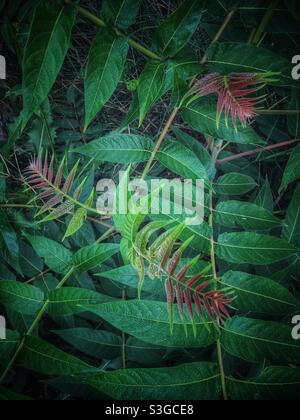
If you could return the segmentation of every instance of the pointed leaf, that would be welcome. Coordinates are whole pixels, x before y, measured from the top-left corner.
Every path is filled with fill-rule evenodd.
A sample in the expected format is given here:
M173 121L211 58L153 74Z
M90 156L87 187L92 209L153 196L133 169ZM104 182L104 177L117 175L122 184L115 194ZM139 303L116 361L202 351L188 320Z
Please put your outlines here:
M136 17L139 11L139 9L143 0L113 0L115 1L108 0L104 0L102 7L102 15L106 23L114 27L117 27L122 29L126 29L135 23Z
M139 81L138 92L139 104L140 108L139 115L139 122L141 126L148 112L152 107L160 96L159 94L164 84L166 75L166 62L161 62L149 61L146 65L144 70L141 75Z
M120 371L102 373L92 376L84 378L84 381L101 392L117 400L164 400L168 401L185 399L188 400L219 400L219 391L218 387L219 379L219 375L217 366L211 363L201 362L203 363L192 363L170 368L146 369L131 369Z
M121 163L125 164L143 162L147 161L150 158L153 145L152 140L146 137L136 135L112 134L94 141L93 141L86 145L78 148L75 151L80 154L87 156L101 162Z
M282 225L282 222L270 212L267 210L254 204L250 203L235 201L226 201L218 204L216 208L216 221L224 226L233 227L240 226L246 230L264 230L273 229Z
M202 16L202 12L199 0L185 0L177 10L165 20L163 22L158 28L154 36L154 43L159 52L164 56L173 57L186 45L196 30L200 22Z
M206 347L212 344L216 341L218 334L211 322L201 320L195 316L194 324L197 332L197 338L195 338L193 331L193 325L186 313L186 323L188 333L186 337L183 328L183 322L178 314L177 305L174 305L174 319L173 334L170 336L170 331L167 307L167 304L161 302L143 301L121 301L100 305L84 305L83 309L92 312L110 323L115 327L145 342L166 347L185 348L197 348ZM211 326L209 331L206 326Z
M300 168L299 164L300 154L300 144L293 149L293 150L289 159L286 167L284 171L283 177L281 185L280 190L282 190L288 187L291 183L300 179Z
M122 75L128 51L128 46L127 42L124 38L118 37L106 29L100 29L94 41L89 54L85 78L85 108L86 112L85 125L85 131L94 118L111 97L116 89Z
M259 376L253 378L244 380L244 381L232 378L228 378L227 381L228 390L230 395L233 400L256 400L267 401L298 400L299 395L300 377L300 369L296 369L287 367L281 367L274 366L266 368Z
M78 305L105 303L114 300L114 299L102 294L89 290L81 288L69 287L65 287L60 289L51 290L48 297L49 301L49 305L48 312L51 316L56 317L68 316L83 312L82 308Z
M217 105L214 99L209 97L184 108L182 114L184 121L195 130L205 135L235 143L260 145L264 142L259 135L255 132L253 128L249 126L245 128L239 125L236 131L232 122L229 118L229 123L227 126L226 124L224 116L222 116L218 128L217 119Z
M23 68L23 78L24 108L28 116L44 102L52 87L62 66L69 47L71 32L75 22L76 12L76 8L69 6L62 6L58 1L50 2L46 0L42 0L36 7L24 55Z
M91 329L83 328L76 328L72 329L55 331L53 332L75 348L88 355L94 357L101 359L103 358L106 359L111 360L120 356L122 348L122 341L121 337L107 331L95 331Z
M257 183L250 176L239 173L229 173L219 178L214 186L217 193L221 194L232 195L242 195L246 194L251 191L256 187L257 187Z
M271 315L284 315L291 314L300 309L300 303L287 289L270 279L245 273L231 271L226 273L221 280L221 284L225 286L229 286L234 292L235 299L232 305L236 308L246 313L250 312Z
M118 244L93 244L95 245L88 246L81 249L76 253L74 254L72 263L77 272L81 273L86 272L100 265L120 251L120 248Z
M300 249L297 249L285 241L275 237L246 232L240 233L227 233L220 235L218 239L217 254L221 259L234 264L246 264L263 265L270 264L284 260L298 253Z
M285 226L283 229L283 237L290 243L294 244L298 246L300 245L300 183L295 190L292 200L288 208L285 220Z
M22 366L32 371L46 375L70 375L77 374L80 372L96 371L96 369L77 358L64 352L47 342L36 337L28 336L27 335L19 360Z
M255 363L262 362L266 359L270 361L285 363L299 363L300 359L300 343L293 339L290 326L274 322L235 317L227 322L221 336L221 341L222 345L227 352L241 359Z
M44 259L45 263L49 268L55 272L62 274L69 270L72 258L72 254L69 250L59 243L45 237L39 236L34 236L26 235L27 238L31 244L37 254Z

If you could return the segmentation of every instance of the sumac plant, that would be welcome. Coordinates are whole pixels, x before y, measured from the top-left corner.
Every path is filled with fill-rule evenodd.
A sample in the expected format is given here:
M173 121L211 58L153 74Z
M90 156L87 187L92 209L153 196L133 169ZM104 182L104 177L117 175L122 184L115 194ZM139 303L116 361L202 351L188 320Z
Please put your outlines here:
M300 211L299 76L299 1L114 0L90 1L52 0L0 0L1 65L6 67L6 79L1 68L0 153L0 400L30 399L39 400L138 400L277 400L300 398L300 342L294 328L300 313ZM203 181L203 223L189 223L187 214L177 214L175 207L176 193L171 193L168 212L158 205L156 213L143 211L164 189L164 185L138 199L138 211L99 211L99 199L105 200L97 185L104 178L114 183L114 203L120 203L120 192L136 178L148 185L156 180ZM132 199L137 191L132 191L123 204Z

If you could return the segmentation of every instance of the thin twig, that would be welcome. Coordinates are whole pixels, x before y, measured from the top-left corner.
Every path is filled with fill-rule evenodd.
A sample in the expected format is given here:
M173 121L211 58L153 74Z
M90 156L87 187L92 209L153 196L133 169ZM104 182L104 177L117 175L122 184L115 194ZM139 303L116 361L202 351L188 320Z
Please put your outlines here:
M135 49L139 51L146 56L151 59L162 61L164 58L160 57L160 56L149 49L142 45L138 42L128 37L122 32L117 28L113 28L114 31L116 35L126 39L129 45L130 45ZM72 1L70 0L64 0L66 4L68 4L76 8L80 14L88 19L98 26L101 27L105 28L106 26L105 22L95 15L86 9L78 5Z
M296 140L291 140L273 145L268 146L251 150L246 152L241 153L216 161L217 166L218 165L222 165L222 164L237 160L238 159L250 156L268 151L279 149L299 142L300 140L298 139L294 139Z

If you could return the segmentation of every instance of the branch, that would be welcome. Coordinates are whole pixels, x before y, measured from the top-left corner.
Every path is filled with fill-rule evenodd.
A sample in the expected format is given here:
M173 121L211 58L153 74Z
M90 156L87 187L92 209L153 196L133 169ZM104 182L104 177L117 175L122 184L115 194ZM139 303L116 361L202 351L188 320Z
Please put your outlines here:
M299 142L300 140L298 139L293 139L295 140L291 140L273 145L268 146L251 150L246 152L241 153L216 161L216 165L221 165L228 162L234 161L238 159L250 156L267 151L269 151L279 149Z
M25 343L26 337L32 335L39 323L42 318L46 312L49 306L50 302L49 300L46 300L44 304L37 314L34 320L22 339L13 356L2 374L0 378L0 385L3 383L14 364L18 358L20 354L23 349ZM61 289L74 272L74 268L72 268L64 277L60 283L58 285L55 290Z
M135 49L139 51L143 54L151 59L162 61L164 58L158 55L144 46L130 38L125 34L122 32L117 28L113 28L113 30L117 36L119 36L126 39L129 45L130 45ZM76 8L81 15L85 17L98 26L103 28L107 27L107 26L104 21L99 18L95 15L86 9L80 6L79 6L71 0L64 0L66 4L70 5Z

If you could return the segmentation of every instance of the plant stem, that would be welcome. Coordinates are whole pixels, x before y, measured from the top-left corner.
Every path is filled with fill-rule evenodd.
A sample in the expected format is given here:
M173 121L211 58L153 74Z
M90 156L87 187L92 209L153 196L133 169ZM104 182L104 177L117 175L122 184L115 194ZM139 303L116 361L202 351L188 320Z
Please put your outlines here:
M127 35L122 32L117 28L112 28L116 35L126 39L129 45L130 45L135 49L139 51L146 56L151 59L162 61L164 58L159 56L155 53L131 38L127 37ZM78 5L71 0L64 0L66 4L68 4L76 8L80 14L88 19L96 25L103 28L107 27L104 21L86 9Z
M268 9L265 14L263 19L253 38L252 43L256 45L259 44L260 41L271 18L277 6L278 2L278 0L272 0L272 1Z
M146 166L142 175L142 179L144 180L148 174L159 150L162 144L162 143L167 135L169 130L175 119L179 110L180 109L176 107L173 111L168 120L156 144L149 160Z
M47 310L50 303L50 301L46 300L41 308L37 314L33 322L24 336L21 341L13 356L0 378L0 385L3 383L7 376L17 359L22 350L25 343L26 337L32 335L32 334L38 325L43 316ZM61 288L62 288L73 273L75 268L71 268L68 272L63 278L56 288L54 289L57 290Z
M180 109L180 107L175 107L166 124L155 146L151 156L146 166L142 175L142 179L145 179L149 172L159 150L164 140ZM211 45L217 42L221 37L224 32L231 21L235 13L238 9L237 5L232 11L228 14L219 30L214 37L211 43ZM209 57L205 54L201 61L201 64L205 64Z
M238 9L238 5L236 5L232 10L226 17L222 25L219 30L214 37L210 45L211 46L218 42L221 37L227 28L229 24L234 16ZM207 54L205 54L201 61L201 64L205 64L208 60L208 58Z
M214 213L213 192L212 186L210 189L210 210L209 223L212 232L210 241L211 243L210 252L212 269L214 282L217 284L218 280L216 260L215 253L214 227L214 222L213 217ZM217 340L217 351L218 363L220 372L222 391L224 400L227 401L228 399L228 395L227 391L226 382L225 372L223 358L222 348L220 340ZM216 144L213 148L212 153L213 159L216 161L218 155L218 151L220 151L220 144L218 145ZM220 327L220 322L219 325Z
M265 110L260 110L256 111L257 114L262 115L298 115L300 114L300 110L283 110L263 109Z
M217 165L221 165L225 163L229 162L245 157L251 156L255 154L262 153L266 151L269 151L285 147L292 144L299 143L300 139L294 139L296 140L291 140L273 145L268 146L251 150L246 152L241 153L225 158L221 160L217 160L216 163Z
M12 208L29 209L33 209L38 207L34 205L18 204L2 204L1 203L0 208Z
M126 368L126 335L124 331L122 331L122 367L124 371ZM126 289L123 289L122 294L122 300L125 301L126 301Z
M116 228L114 226L110 228L109 227L108 231L103 234L96 242L98 244L102 243L103 242L111 236L116 232L117 232Z

